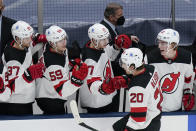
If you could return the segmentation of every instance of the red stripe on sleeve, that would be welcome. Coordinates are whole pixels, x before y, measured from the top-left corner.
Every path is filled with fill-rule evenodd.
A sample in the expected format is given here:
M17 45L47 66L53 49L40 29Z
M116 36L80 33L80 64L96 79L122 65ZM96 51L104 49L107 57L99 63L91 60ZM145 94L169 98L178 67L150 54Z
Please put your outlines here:
M192 76L188 77L185 77L185 83L190 83L191 81Z
M146 121L146 117L132 117L131 115L131 118L137 122L145 122Z
M90 90L90 87L93 82L97 81L101 81L101 77L92 77L92 78L87 80L88 89Z
M133 113L137 112L138 113L143 112L147 112L147 107L131 107L130 109L131 111L129 112Z
M130 117L137 122L145 122L146 121L146 117L147 107L131 107L131 116Z
M64 81L60 81L59 84L55 85L54 87L57 92L61 97L62 95L62 85L68 80L62 80Z

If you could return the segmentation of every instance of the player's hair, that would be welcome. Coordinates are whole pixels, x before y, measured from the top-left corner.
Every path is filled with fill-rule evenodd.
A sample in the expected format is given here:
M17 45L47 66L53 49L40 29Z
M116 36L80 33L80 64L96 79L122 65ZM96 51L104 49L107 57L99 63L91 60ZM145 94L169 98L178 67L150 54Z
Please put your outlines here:
M175 46L174 50L177 50L178 49L178 45L177 47L175 42L173 42L170 44L174 47Z
M137 68L136 69L138 71L143 69L144 68L144 64L143 64ZM131 64L130 66L134 66L135 69L135 65L136 64Z
M123 6L119 5L121 4L115 3L109 3L105 9L104 14L105 18L108 19L109 19L109 18L112 14L114 16L117 10L119 9L123 9Z

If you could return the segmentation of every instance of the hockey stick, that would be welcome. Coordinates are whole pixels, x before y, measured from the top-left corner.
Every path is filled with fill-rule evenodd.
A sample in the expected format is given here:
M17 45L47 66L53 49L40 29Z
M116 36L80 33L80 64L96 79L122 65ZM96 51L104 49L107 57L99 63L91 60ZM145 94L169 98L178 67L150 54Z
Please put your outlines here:
M79 113L78 112L78 108L75 100L71 100L70 105L73 116L75 120L79 125L84 127L92 131L98 131L98 130L90 126L83 122L81 118L80 117Z

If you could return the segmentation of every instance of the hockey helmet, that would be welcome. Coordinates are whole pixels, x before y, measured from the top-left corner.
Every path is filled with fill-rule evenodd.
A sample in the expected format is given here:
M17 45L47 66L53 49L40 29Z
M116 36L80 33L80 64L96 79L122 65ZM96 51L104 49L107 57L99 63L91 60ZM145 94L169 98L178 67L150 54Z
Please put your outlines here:
M159 40L169 43L167 44L176 43L177 46L178 44L180 39L178 31L177 31L173 29L163 29L163 30L159 32L157 36L157 40Z
M141 66L142 66L143 62L143 55L142 51L138 48L127 48L129 49L125 49L121 56L120 61L120 66L122 67L123 64L125 64L127 69L132 65L134 65L136 69L137 68Z
M47 41L51 44L52 42L56 47L56 42L60 41L61 40L66 39L67 41L68 37L67 34L64 29L60 28L59 26L53 25L49 27L46 31L46 33L45 31Z
M91 41L93 38L95 41L94 45L95 43L96 45L95 46L97 47L100 40L107 39L109 39L110 35L109 31L104 25L97 23L93 25L88 29L88 35Z
M33 32L34 32L32 27L27 23L23 21L17 21L16 23L12 25L11 31L14 39L15 41L16 39L15 40L16 37L16 36L20 38L21 39L27 38L32 36Z

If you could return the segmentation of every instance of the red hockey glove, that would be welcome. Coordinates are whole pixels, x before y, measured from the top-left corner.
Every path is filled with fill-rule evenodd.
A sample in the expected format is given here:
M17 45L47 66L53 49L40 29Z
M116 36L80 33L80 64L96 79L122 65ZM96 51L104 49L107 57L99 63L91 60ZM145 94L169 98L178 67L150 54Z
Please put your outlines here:
M185 111L189 111L193 108L195 103L194 94L191 94L189 90L190 89L186 90L185 89L182 101L184 106Z
M30 66L27 70L28 74L30 74L32 80L36 79L37 78L41 78L43 76L44 64L42 63L38 63L40 64L35 64ZM27 73L26 76L28 77Z
M72 73L71 79L71 83L74 84L74 85L79 87L80 86L83 84L83 80L87 77L88 73L88 67L86 63L81 63L80 66L76 65L74 67Z
M121 76L116 76L116 77L105 80L103 82L99 90L100 93L104 95L110 94L112 93L117 89L123 88L127 88L128 86L129 81L130 83L130 79L125 75Z
M122 34L123 35L119 35L115 37L115 46L117 49L121 49L122 48L126 49L131 47L132 43L131 39L128 35Z
M46 36L47 35L43 34L36 33L32 35L33 46L34 45L36 45L38 43L46 43L47 41Z
M0 79L0 94L4 92L5 91L4 82L1 76Z
M113 84L113 88L115 89L126 88L128 87L128 83L130 82L130 79L125 75L121 76L115 76L112 80Z
M104 95L107 95L113 93L115 90L114 86L113 88L113 83L112 78L110 78L105 80L104 80L100 88L99 87L99 92Z
M69 70L73 70L74 66L76 65L80 66L81 62L81 59L79 58L75 58L77 59L71 59L69 62L69 66L71 69Z

